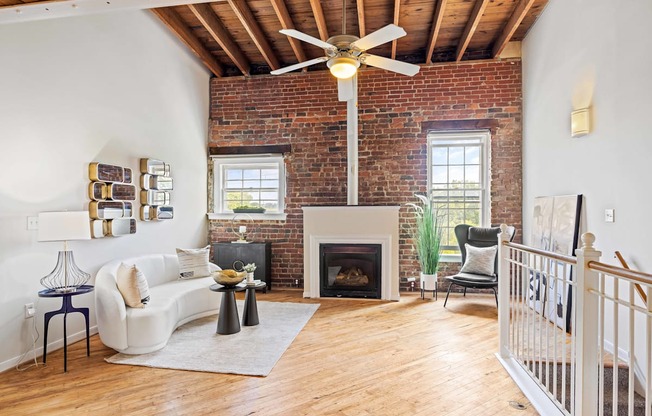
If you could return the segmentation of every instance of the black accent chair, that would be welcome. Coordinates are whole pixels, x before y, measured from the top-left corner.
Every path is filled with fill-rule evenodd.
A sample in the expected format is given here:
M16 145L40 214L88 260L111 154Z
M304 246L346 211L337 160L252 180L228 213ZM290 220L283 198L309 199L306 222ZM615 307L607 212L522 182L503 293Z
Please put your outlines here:
M499 227L484 228L471 226L467 224L460 224L455 227L455 232L462 256L462 264L465 263L467 254L465 244L477 247L489 247L498 245L498 234L501 232ZM496 254L496 259L494 265L494 274L490 276L486 275L467 273L461 273L451 276L445 277L450 283L444 304L445 307L452 287L455 285L463 287L465 297L467 288L482 289L491 288L494 292L496 300L496 305L498 306L497 294L499 261ZM507 231L509 235L509 241L512 241L515 235L515 228L510 226Z

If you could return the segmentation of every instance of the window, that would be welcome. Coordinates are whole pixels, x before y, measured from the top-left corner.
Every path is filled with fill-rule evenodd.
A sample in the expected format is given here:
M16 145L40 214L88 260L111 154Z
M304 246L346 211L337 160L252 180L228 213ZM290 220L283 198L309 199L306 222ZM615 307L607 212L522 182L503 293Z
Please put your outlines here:
M442 255L459 255L459 249L454 232L455 226L463 223L480 226L487 226L489 220L488 175L488 156L487 147L491 136L488 131L474 132L432 132L428 134L428 167L428 182L444 228L443 232Z
M213 181L214 185L214 214L223 214L232 217L234 208L244 206L265 208L265 214L249 214L253 216L257 216L284 218L285 180L284 158L279 155L272 155L266 156L259 155L247 157L214 157Z

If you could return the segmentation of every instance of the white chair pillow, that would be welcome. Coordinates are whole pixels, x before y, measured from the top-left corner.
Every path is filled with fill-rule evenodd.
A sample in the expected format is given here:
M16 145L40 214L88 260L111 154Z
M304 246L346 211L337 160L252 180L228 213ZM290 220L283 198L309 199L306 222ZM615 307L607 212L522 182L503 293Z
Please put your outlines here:
M180 279L188 279L209 276L210 274L209 259L210 246L199 249L176 249L179 265Z
M486 247L478 247L472 246L467 243L465 244L466 254L466 260L460 271L462 273L467 273L493 276L497 249L497 245Z
M124 263L121 263L118 269L116 283L119 290L127 306L135 308L142 308L149 302L150 298L148 283L143 273L134 265L128 265Z

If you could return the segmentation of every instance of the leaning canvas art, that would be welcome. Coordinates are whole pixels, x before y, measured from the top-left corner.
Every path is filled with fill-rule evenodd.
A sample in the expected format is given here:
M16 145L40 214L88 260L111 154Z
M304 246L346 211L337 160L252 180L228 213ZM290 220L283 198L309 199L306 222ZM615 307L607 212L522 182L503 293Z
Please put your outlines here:
M539 197L535 199L531 238L532 246L541 249L564 255L573 256L578 243L580 224L580 216L582 205L582 195L567 195L563 196ZM572 304L572 286L566 283L572 280L571 268L551 259L548 264L538 266L546 273L538 273L532 272L530 276L529 295L530 306L559 326L570 332L570 328Z

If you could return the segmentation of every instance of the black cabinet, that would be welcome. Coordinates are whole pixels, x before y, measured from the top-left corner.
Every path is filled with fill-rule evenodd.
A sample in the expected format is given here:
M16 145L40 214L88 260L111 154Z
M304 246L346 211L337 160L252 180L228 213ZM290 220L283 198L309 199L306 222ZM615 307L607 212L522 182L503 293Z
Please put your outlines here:
M213 243L213 262L223 269L233 269L243 267L239 263L234 267L235 262L240 261L244 264L255 263L257 267L254 273L254 278L265 282L267 286L264 290L271 290L271 243L267 242L237 243L229 243Z

